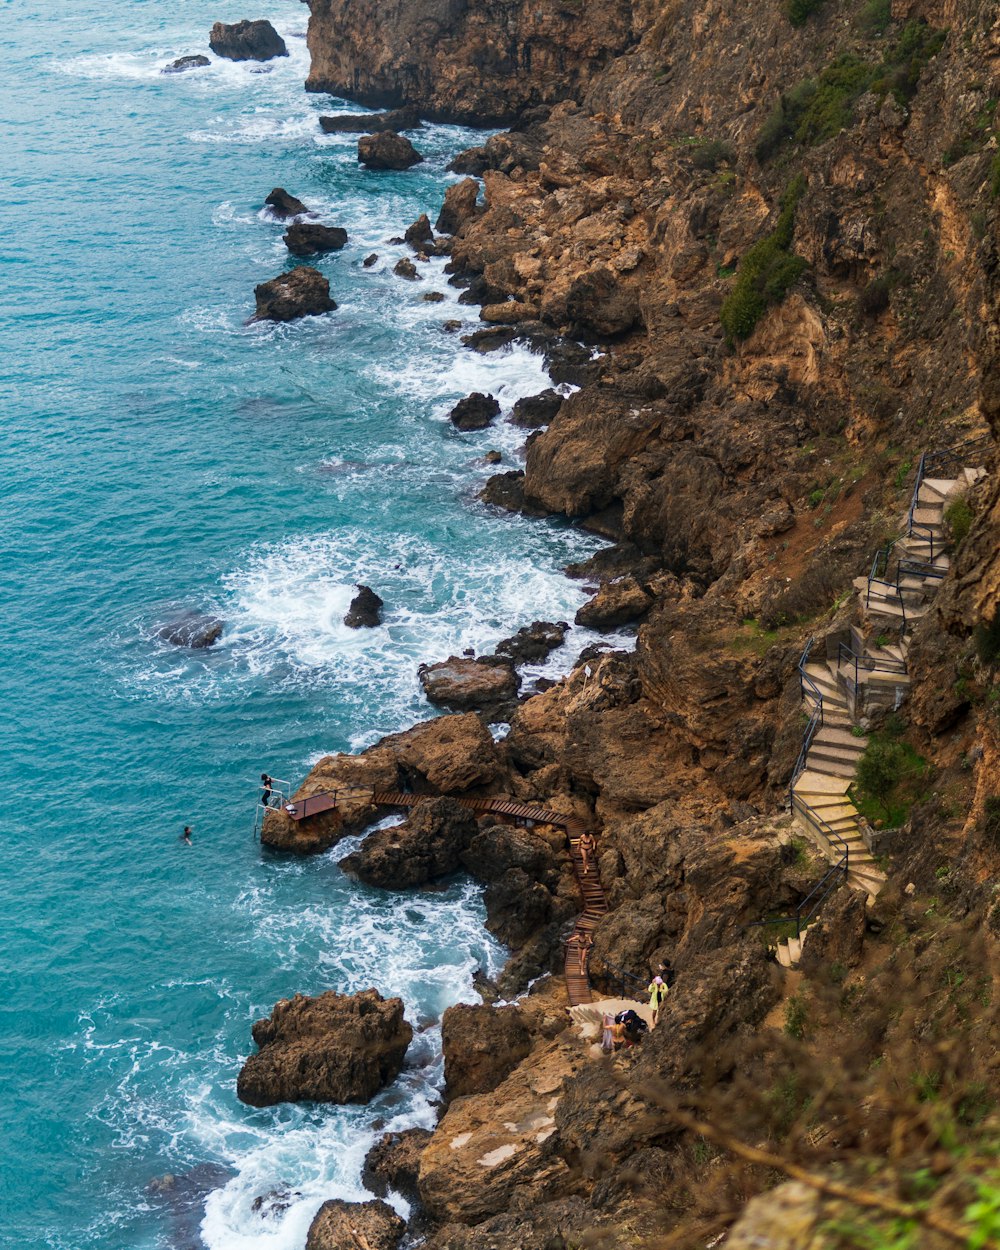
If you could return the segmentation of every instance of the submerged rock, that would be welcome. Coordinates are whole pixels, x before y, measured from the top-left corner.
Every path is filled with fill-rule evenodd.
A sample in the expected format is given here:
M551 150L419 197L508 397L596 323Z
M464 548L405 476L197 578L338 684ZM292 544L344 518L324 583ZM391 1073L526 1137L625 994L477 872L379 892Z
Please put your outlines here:
M372 135L363 135L358 142L358 160L367 167L374 170L404 170L423 161L423 157L406 138L389 129Z
M336 309L336 302L330 297L328 280L313 267L301 266L255 287L256 307L255 319L287 322L306 316L320 315Z
M478 831L477 820L470 810L451 798L430 798L415 806L405 823L373 832L358 850L341 861L341 868L349 875L378 888L400 890L425 884L458 871L462 865L462 854Z
M375 114L343 114L320 116L319 120L321 128L325 133L346 133L373 134L383 131L398 132L423 128L417 110L411 106Z
M307 1235L305 1250L395 1250L401 1240L406 1228L405 1223L388 1204L379 1199L361 1203L351 1203L337 1198L323 1203L312 1222Z
M198 649L204 649L214 645L222 635L224 622L216 616L188 610L167 622L157 631L157 637L176 646Z
M421 684L429 701L437 705L459 710L474 709L491 709L515 697L520 683L512 664L508 662L450 656L448 660L422 668L419 674Z
M491 395L475 392L455 405L449 416L450 421L461 431L474 431L487 428L500 412L500 403Z
M285 43L268 20L242 20L233 24L217 22L212 27L209 43L212 51L218 56L235 61L253 60L264 61L289 54Z
M385 999L373 988L354 995L340 995L330 990L314 998L299 994L277 1003L270 1017L256 1022L251 1033L260 1053L249 1057L238 1076L237 1095L243 1103L259 1107L290 1101L315 1101L337 1103L367 1103L377 1091L397 1077L413 1032L404 1018L401 998Z
M357 587L359 593L352 599L349 610L344 619L344 624L351 628L372 628L381 625L381 610L384 605L383 600L369 587L359 583Z
M162 74L171 74L184 72L196 68L207 66L211 64L210 59L202 54L182 56L161 69Z
M348 237L346 229L336 227L330 227L314 223L301 223L297 222L292 224L283 236L283 240L290 253L299 256L303 256L340 250L345 246Z
M276 187L265 197L265 206L270 210L271 215L279 219L285 219L306 214L308 210L304 203L281 187Z

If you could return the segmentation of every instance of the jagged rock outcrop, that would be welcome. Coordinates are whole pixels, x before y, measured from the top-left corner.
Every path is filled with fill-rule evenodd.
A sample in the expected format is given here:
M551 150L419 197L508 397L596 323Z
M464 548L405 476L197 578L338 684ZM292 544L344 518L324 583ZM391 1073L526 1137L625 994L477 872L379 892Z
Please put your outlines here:
M330 991L313 998L300 994L277 1003L270 1017L256 1022L251 1033L260 1051L246 1060L237 1082L237 1096L248 1105L260 1107L288 1101L314 1101L338 1103L365 1103L399 1074L413 1030L403 1017L403 1004L400 998L383 999L374 989L351 995L339 995Z
M280 220L297 217L309 213L307 207L301 200L287 192L284 188L279 187L274 189L265 197L265 205L272 216Z
M495 649L496 655L510 659L514 664L533 663L545 660L552 651L562 646L569 628L565 622L554 622L536 621L529 626L521 627L516 634L499 642Z
M389 130L397 132L422 128L418 110L410 107L374 114L352 114L321 115L319 119L320 127L324 133L346 133L373 134L383 130Z
M381 612L385 602L369 587L362 584L357 584L358 594L353 597L348 611L344 618L344 623L350 628L373 628L381 625Z
M372 135L363 135L358 142L358 160L372 170L404 170L422 162L424 158L408 139L391 130L381 130Z
M531 1032L519 1006L494 1007L483 1005L458 1004L447 1009L442 1019L442 1044L444 1056L446 1094L450 1098L487 1093L495 1089L531 1051Z
M514 405L510 419L512 424L529 429L534 429L550 424L558 414L563 402L563 396L553 389L549 388L537 395L518 400Z
M500 413L500 405L494 396L475 392L458 402L449 414L449 419L456 428L463 431L477 431L487 428Z
M510 120L527 107L580 95L595 74L634 39L632 6L625 0L584 0L570 7L552 0L534 2L491 0L473 6L464 0L394 0L387 5L369 0L309 0L311 13L308 35L311 63L306 89L351 98L371 107L415 105L427 118L487 126Z
M479 829L473 813L450 798L429 799L412 808L406 822L370 834L358 850L341 861L341 870L367 883L384 889L401 890L432 882L457 871L462 866L462 855Z
M451 657L447 660L420 668L419 679L429 702L454 710L481 709L487 710L501 708L517 695L520 680L511 663L487 658L472 659L461 657Z
M210 59L202 54L194 54L181 57L170 63L162 69L160 73L171 74L185 72L189 70L207 66L211 64Z
M346 230L338 227L329 227L321 224L294 222L283 236L283 241L290 252L297 256L306 256L340 250L345 246L348 236Z
M305 1250L357 1250L360 1246L367 1250L395 1250L402 1239L407 1225L385 1201L377 1200L361 1203L352 1203L338 1199L325 1202L315 1216L308 1231Z
M436 222L436 228L440 233L455 234L462 226L476 215L480 183L474 178L465 178L461 182L453 184L447 188L442 206Z
M287 45L268 20L242 20L232 24L217 22L212 27L209 43L211 49L217 56L236 61L252 60L263 61L288 55Z
M386 1197L390 1191L399 1194L412 1204L419 1202L418 1181L420 1154L432 1136L431 1129L414 1128L400 1132L385 1133L366 1155L362 1173L362 1182L366 1188L380 1197Z
M317 270L308 266L299 266L293 270L256 286L254 290L256 305L255 319L287 322L307 316L317 316L336 309L338 304L330 297L328 279Z

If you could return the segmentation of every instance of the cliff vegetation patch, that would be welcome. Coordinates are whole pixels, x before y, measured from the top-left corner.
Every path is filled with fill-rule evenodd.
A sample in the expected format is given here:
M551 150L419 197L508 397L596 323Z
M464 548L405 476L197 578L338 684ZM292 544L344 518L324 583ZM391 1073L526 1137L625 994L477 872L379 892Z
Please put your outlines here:
M820 144L852 124L856 102L867 91L881 99L890 94L903 106L912 98L924 67L941 50L948 31L933 29L918 19L908 23L879 63L868 62L853 53L843 53L821 72L818 78L805 79L782 94L761 129L755 148L757 159L762 163L770 159L790 140L805 147Z
M788 187L781 201L781 210L775 229L751 248L741 261L732 290L723 303L720 315L723 328L730 343L750 336L767 307L782 301L790 288L807 267L807 262L790 251L793 235L796 208L806 189L806 179L799 174Z

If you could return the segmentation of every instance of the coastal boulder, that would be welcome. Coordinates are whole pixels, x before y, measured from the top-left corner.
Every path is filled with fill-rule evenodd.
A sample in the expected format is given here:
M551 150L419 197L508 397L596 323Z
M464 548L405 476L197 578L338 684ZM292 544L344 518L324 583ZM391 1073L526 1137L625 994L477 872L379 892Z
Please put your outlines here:
M429 702L458 710L488 708L516 697L519 686L519 679L510 663L451 656L448 660L422 668L418 674Z
M547 658L551 651L563 645L569 626L564 622L555 623L551 622L535 621L531 625L520 628L515 635L499 642L495 649L496 655L508 658L515 664L541 661Z
M404 236L405 242L418 251L425 252L433 248L434 242L433 232L427 214L421 214L406 230Z
M381 610L384 605L383 600L369 587L362 584L357 584L358 594L352 599L349 610L344 619L344 624L351 628L372 628L381 625Z
M358 142L358 160L369 169L378 170L404 170L424 160L423 156L417 151L409 140L394 131L384 130L375 134L363 135Z
M417 1184L420 1155L432 1136L431 1129L414 1128L400 1132L385 1133L367 1154L362 1171L362 1182L366 1189L383 1198L391 1191L399 1194L412 1204L420 1201Z
M209 58L201 54L182 56L170 63L162 69L160 73L169 74L180 73L193 69L210 65Z
M442 1020L442 1039L446 1094L449 1099L493 1091L528 1054L531 1048L531 1036L522 1009L515 1005L499 1007L484 1005L457 1004L445 1010Z
M345 229L337 227L330 227L315 223L306 223L294 222L283 236L283 240L287 248L293 255L304 256L340 250L345 246L348 236Z
M410 107L406 107L375 114L341 114L320 116L319 121L323 133L346 133L373 134L386 130L397 132L422 128L417 109Z
M419 886L456 872L462 865L462 855L479 829L472 811L453 799L441 797L424 800L415 806L404 823L374 832L362 844L358 850L341 861L342 871L378 888L399 890Z
M450 420L460 431L475 431L487 428L500 412L500 403L491 395L475 392L457 403L449 415Z
M649 611L654 600L633 577L627 575L603 584L597 593L576 612L575 621L578 625L597 630L611 630L639 618Z
M393 269L394 274L409 281L420 281L420 276L413 261L407 257L404 257L399 259Z
M482 720L473 712L463 714L437 717L417 725L404 733L385 739L382 744L392 751L403 774L419 789L424 782L442 793L461 792L487 785L496 779L500 771L500 762L496 744Z
M362 1203L353 1203L338 1199L323 1203L312 1222L307 1235L305 1250L381 1250L395 1250L405 1232L406 1224L387 1203L378 1199Z
M306 316L320 315L336 309L336 302L330 297L328 280L317 270L308 266L300 266L292 270L255 287L256 309L255 319L287 322Z
M538 881L553 882L559 878L556 855L549 842L528 830L509 825L497 824L475 833L462 856L462 864L478 881L488 883L498 880L511 868L520 868Z
M403 1004L400 998L383 999L373 988L354 995L340 995L330 990L314 998L299 994L277 1003L270 1017L256 1022L251 1032L260 1052L247 1059L238 1077L237 1094L241 1102L261 1108L283 1102L314 1101L336 1103L365 1103L399 1074L413 1030L403 1017Z
M284 188L279 187L273 189L265 199L265 206L273 217L283 220L309 213L306 205L296 197L287 192Z
M515 403L510 420L512 424L521 428L533 429L550 424L558 414L563 402L563 397L555 390L550 388L534 396L522 398Z
M633 328L640 320L639 304L635 294L608 269L599 267L582 275L573 282L567 295L566 304L567 315L579 331L603 337L615 337Z
M236 61L254 60L260 62L289 54L284 41L268 20L242 20L233 24L217 22L212 27L209 43L211 49L217 56Z
M453 235L458 232L462 225L477 214L477 201L480 185L475 178L465 178L460 182L447 187L436 225L437 232Z
M194 649L204 649L214 645L222 635L224 624L222 620L213 615L190 611L178 615L165 623L156 633L161 640L176 646Z

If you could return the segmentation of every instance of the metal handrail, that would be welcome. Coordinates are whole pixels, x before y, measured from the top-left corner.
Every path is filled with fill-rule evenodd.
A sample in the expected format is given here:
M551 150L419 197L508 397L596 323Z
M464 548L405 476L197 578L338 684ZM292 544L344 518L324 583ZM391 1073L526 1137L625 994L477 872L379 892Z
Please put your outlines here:
M800 678L800 690L803 700L812 699L815 706L814 715L818 712L820 725L823 723L823 696L822 691L811 675L805 669L814 640L814 636L810 636L798 663L798 670Z
M637 1002L645 995L646 980L609 963L600 956L596 957L603 966L603 971L594 973L591 966L592 953L588 953L588 957L586 970L588 985L592 990L596 988L593 983L594 978L620 982L621 993L620 997L626 997L626 981L632 982L639 987L641 992Z
M870 672L884 672L894 674L907 674L907 669L905 659L898 659L891 657L882 658L874 656L870 652L858 653L844 643L838 643L838 668L842 663L853 664L855 671L855 686L858 682L858 674L860 669Z

